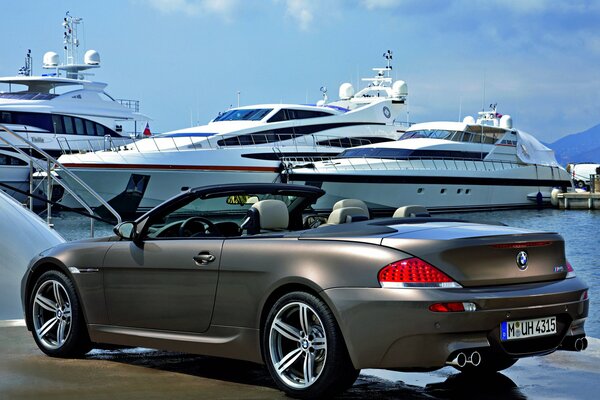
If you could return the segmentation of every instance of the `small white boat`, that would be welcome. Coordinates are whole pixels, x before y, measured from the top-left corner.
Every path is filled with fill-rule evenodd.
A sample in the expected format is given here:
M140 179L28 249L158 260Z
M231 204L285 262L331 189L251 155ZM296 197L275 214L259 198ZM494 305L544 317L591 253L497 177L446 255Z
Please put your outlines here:
M114 207L123 211L130 211L132 195L139 200L138 211L146 210L190 187L237 182L272 182L278 179L282 158L291 156L313 158L329 157L337 154L346 148L363 144L393 141L403 134L405 129L394 122L405 110L408 91L405 81L393 81L389 74L391 70L391 53L387 53L388 66L374 69L376 77L365 79L369 85L356 93L350 83L342 84L339 91L340 100L329 103L326 97L315 105L287 104L264 104L234 108L222 113L206 125L179 130L139 140L123 148L91 153L64 155L59 158L60 163L81 178Z
M465 118L463 122L435 122L415 124L397 141L361 146L347 150L332 159L310 163L289 161L286 173L289 182L318 186L325 190L326 194L316 203L316 208L330 209L336 201L346 198L356 198L365 201L371 209L386 212L402 206L416 204L424 206L433 211L449 211L527 207L549 203L552 189L558 187L564 191L572 187L569 174L557 163L553 152L532 136L522 131L513 129L511 116L501 116L494 107L491 111L480 112L477 121L470 117Z

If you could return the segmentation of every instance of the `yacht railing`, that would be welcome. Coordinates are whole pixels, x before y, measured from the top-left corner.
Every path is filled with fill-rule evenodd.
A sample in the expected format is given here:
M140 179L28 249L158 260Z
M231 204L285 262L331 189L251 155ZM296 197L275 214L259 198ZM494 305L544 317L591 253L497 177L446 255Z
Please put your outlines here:
M32 142L18 134L1 124L0 129L6 132L9 136L0 135L0 139L11 149L28 159L30 164L30 192L29 194L30 200L29 204L32 209L33 205L32 195L34 171L45 174L46 183L47 207L47 224L51 226L52 184L58 184L76 201L85 209L90 217L90 233L93 238L94 235L94 220L97 219L103 220L103 218L96 214L90 205L85 202L80 196L61 179L56 179L53 173L54 168L61 168L61 174L65 174L77 184L79 185L105 208L109 213L113 215L118 223L122 222L121 216L99 195L77 176L63 166L58 161ZM32 156L25 151L30 149L35 152L37 157ZM17 140L17 144L8 138L11 136Z
M289 173L293 173L293 170L299 168L312 168L317 172L331 171L332 168L337 172L359 171L372 170L384 171L389 170L440 170L493 171L498 171L526 166L517 162L501 160L475 160L448 158L434 158L412 157L399 159L389 158L366 157L346 158L337 158L291 157L284 157L282 161L286 170ZM319 165L315 163L322 161Z
M115 99L116 101L125 107L126 107L130 109L135 112L139 112L140 108L140 101L138 100L124 99Z

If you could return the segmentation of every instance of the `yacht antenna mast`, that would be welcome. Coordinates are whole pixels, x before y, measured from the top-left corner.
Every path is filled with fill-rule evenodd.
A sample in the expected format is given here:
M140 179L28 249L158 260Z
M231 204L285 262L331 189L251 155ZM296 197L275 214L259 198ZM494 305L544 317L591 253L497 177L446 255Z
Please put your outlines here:
M387 50L387 52L383 54L383 56L386 60L387 62L386 69L387 77L390 78L390 71L392 70L392 66L391 64L393 57L392 51L391 50Z
M31 76L32 74L32 66L31 49L28 49L25 59L25 65L19 69L18 74L18 75L27 76Z
M82 22L82 18L76 17L71 16L68 10L62 24L64 28L64 46L66 65L73 65L77 63L78 57L78 49L80 42L78 38L78 25Z

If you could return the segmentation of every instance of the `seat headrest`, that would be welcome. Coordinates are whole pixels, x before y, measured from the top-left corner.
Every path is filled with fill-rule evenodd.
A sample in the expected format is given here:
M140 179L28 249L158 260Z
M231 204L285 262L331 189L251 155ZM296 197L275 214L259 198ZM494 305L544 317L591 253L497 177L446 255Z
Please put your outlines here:
M261 230L284 230L288 228L289 222L289 213L286 204L280 200L269 199L258 201L253 204L251 208L255 209L258 214L258 223Z
M365 202L359 199L342 199L344 200L340 200L333 205L332 211L339 209L339 208L354 207L362 208L367 213L367 217L369 217L369 210Z
M429 217L431 216L428 211L425 207L417 205L410 205L404 206L399 208L394 212L393 217L394 218L419 217Z
M332 211L327 220L327 224L340 224L359 221L368 220L368 214L363 208L357 207L345 207L343 208L339 208Z

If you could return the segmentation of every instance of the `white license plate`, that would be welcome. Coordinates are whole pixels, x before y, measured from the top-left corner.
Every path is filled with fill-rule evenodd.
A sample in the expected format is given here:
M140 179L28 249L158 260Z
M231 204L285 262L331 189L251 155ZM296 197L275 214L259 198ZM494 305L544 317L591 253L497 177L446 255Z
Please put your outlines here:
M556 317L554 316L542 318L525 320L511 321L506 321L501 323L501 340L503 341L530 338L540 336L552 335L557 333Z

